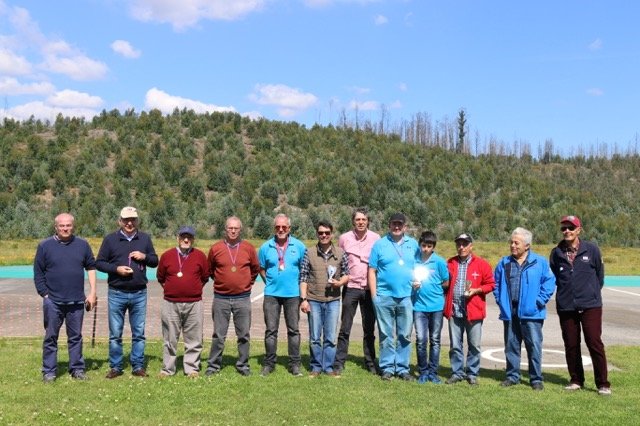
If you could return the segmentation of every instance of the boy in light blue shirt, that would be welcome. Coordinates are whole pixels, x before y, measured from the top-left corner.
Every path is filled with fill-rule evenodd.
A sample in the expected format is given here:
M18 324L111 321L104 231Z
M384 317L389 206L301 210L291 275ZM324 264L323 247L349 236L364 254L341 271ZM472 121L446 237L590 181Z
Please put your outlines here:
M444 291L449 285L449 274L445 260L434 252L437 241L436 235L430 231L424 231L419 238L420 252L415 261L414 278L413 284L414 290L412 296L414 321L416 332L416 346L419 374L418 383L431 382L437 384L441 383L438 374L440 350L440 343L445 296ZM427 359L427 343L429 343L430 351Z

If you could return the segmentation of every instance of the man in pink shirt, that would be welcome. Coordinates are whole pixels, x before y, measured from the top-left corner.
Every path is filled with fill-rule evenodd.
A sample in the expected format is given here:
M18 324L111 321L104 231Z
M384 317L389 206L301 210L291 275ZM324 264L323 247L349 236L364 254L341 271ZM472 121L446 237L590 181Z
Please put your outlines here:
M349 280L343 291L342 305L341 326L338 339L337 352L333 368L335 375L339 376L344 367L348 352L350 333L356 311L359 305L362 320L363 334L364 367L372 373L377 374L375 358L375 314L368 286L367 274L369 265L369 256L373 245L380 237L378 233L368 230L369 222L368 210L364 208L357 208L352 215L353 229L341 235L338 241L339 247L348 255L349 275Z

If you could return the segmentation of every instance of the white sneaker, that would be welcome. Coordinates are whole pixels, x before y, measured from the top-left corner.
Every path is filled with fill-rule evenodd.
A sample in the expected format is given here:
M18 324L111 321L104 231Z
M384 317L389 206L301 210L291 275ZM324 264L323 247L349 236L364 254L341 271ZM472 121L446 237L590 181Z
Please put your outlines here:
M570 383L570 384L564 387L564 390L569 391L576 391L581 389L582 387L578 384L574 383Z
M612 394L612 392L610 388L608 387L600 387L598 390L598 394L602 396L611 396Z

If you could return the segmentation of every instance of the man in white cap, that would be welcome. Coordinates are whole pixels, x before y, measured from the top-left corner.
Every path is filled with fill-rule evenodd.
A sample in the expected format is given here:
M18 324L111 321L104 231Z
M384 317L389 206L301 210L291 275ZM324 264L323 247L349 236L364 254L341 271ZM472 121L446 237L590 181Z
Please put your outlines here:
M158 266L158 258L149 235L138 230L139 220L137 209L130 206L122 208L118 221L119 229L105 237L99 250L96 262L97 270L108 274L109 359L110 369L105 378L112 379L123 374L123 352L122 337L125 314L128 311L130 325L132 333L132 345L130 360L133 375L139 377L147 377L144 358L145 342L144 330L146 317L147 295L147 283L146 268Z

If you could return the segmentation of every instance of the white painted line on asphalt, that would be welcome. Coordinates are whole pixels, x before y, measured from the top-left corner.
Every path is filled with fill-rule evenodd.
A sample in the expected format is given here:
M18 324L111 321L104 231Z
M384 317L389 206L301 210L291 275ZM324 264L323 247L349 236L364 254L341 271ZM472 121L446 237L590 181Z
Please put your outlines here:
M640 294L616 289L608 288L605 287L605 289L612 291L613 291L625 294L637 296L640 296Z
M506 365L506 360L493 355L497 352L504 355L504 348L499 348L497 349L492 349L486 350L481 353L481 356L486 359L496 362L505 363ZM542 366L544 368L566 368L566 364L547 364L543 363ZM543 349L542 352L545 352L557 354L564 356L564 351L548 349ZM591 361L590 357L582 356L583 364L584 366L591 365ZM521 365L524 366L528 365L525 356L521 360Z
M261 299L264 297L264 293L260 293L260 294L251 299L251 303L252 303Z

